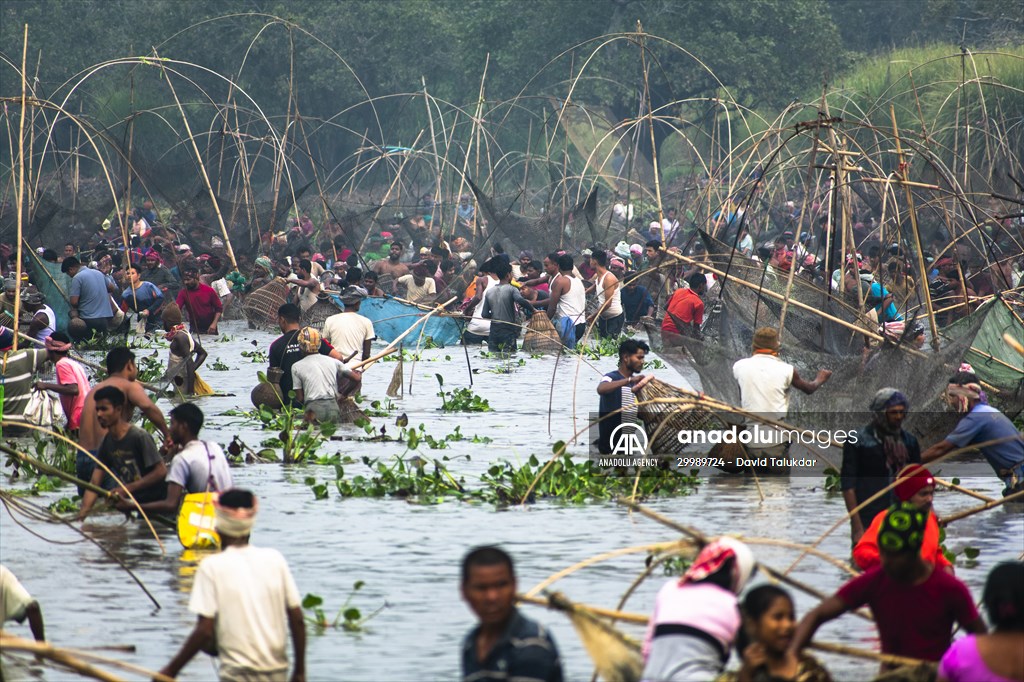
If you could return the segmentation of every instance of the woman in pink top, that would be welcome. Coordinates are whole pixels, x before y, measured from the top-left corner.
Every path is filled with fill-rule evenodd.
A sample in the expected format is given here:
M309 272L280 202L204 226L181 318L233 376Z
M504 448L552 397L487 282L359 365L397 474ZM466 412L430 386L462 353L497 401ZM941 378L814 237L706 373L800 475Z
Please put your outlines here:
M38 390L47 390L58 394L64 411L68 420L67 427L69 431L78 431L82 410L90 388L87 376L82 365L68 357L71 347L70 337L62 332L54 332L44 341L49 361L55 364L57 383L37 382L34 387Z
M938 682L1024 682L1024 562L1004 562L994 568L989 575L983 593L983 602L994 632L986 635L969 635L955 641L941 660L938 671Z
M662 682L713 679L722 672L728 659L728 653L742 623L737 598L754 571L755 563L750 549L740 541L724 536L705 546L681 580L669 581L658 593L644 642L643 651L645 664L641 680Z

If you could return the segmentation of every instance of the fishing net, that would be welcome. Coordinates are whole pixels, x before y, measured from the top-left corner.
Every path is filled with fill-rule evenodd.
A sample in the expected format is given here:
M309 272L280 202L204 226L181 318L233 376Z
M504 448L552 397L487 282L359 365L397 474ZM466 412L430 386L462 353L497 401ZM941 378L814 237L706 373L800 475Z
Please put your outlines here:
M123 192L123 182L116 177L111 178L114 188L114 193L105 178L93 178L81 177L76 179L66 172L54 172L40 181L24 236L26 240L34 244L57 244L67 239L68 228L75 226L97 227L111 213L115 205L114 196ZM15 202L0 202L0 231L14 230L16 226Z
M329 296L321 295L315 303L302 313L301 322L303 326L310 326L321 330L327 318L344 311L337 306Z
M284 279L276 278L262 287L248 294L243 305L243 312L250 326L256 328L272 328L276 326L279 307L287 302L289 291Z
M545 312L537 311L532 315L527 324L522 344L522 351L530 353L556 353L561 349L562 345L556 330Z
M970 346L984 319L980 317L956 339L947 340L939 351L916 355L889 344L876 350L863 365L860 359L819 352L801 344L800 339L789 331L789 316L781 354L781 359L795 366L802 378L812 379L820 368L832 370L832 378L810 397L791 389L788 423L805 428L836 430L850 428L851 413L863 415L874 393L885 387L895 387L906 395L912 408L903 427L924 440L932 440L954 424L955 416L948 412L940 397L949 379L954 374L964 353ZM750 356L754 329L733 312L737 306L731 299L731 290L726 290L721 308L709 322L702 340L679 336L680 345L663 348L658 354L675 367L687 365L697 370L704 392L732 405L741 405L739 388L731 370L737 360Z

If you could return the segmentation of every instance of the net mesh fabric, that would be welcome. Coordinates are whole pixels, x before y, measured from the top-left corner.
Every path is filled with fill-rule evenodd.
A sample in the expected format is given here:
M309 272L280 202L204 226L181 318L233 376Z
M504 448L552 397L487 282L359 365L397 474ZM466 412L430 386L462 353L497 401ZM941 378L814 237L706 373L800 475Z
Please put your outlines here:
M851 413L863 413L875 392L884 387L895 387L906 395L912 406L904 428L928 441L944 434L955 422L955 416L948 412L941 396L949 378L956 372L961 358L972 342L984 319L982 315L957 338L947 340L939 351L920 356L890 345L877 349L862 368L859 358L824 353L792 331L788 312L781 358L794 366L803 378L811 380L819 369L833 370L832 378L810 397L791 389L788 423L805 428L824 429L847 429L858 425L848 424ZM707 321L702 340L682 337L680 346L662 348L659 353L667 362L681 369L687 366L695 369L706 393L733 405L741 405L739 388L732 372L733 364L738 360L750 356L754 329L742 316L733 312L740 305L734 300L731 289L724 292L722 308Z

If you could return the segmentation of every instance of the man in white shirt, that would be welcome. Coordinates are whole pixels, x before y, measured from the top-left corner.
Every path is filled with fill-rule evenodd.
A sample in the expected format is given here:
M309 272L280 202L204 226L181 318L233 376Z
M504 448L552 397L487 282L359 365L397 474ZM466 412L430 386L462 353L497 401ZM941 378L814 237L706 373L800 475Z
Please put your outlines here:
M249 540L258 506L255 496L247 490L232 489L222 493L216 503L215 528L222 540L222 551L203 560L198 567L188 609L198 616L196 626L178 653L161 673L173 678L200 650L220 657L219 680L285 680L288 676L287 638L290 631L294 654L294 665L290 679L294 682L304 682L306 634L298 589L285 559L276 549L251 546Z
M229 463L219 445L212 441L200 441L198 436L205 419L203 412L195 404L186 402L170 410L171 452L176 452L172 461L166 478L167 494L165 499L141 504L141 509L147 512L176 512L185 494L225 491L233 486ZM136 506L128 500L123 499L118 502L118 508L126 511Z
M769 419L784 420L789 410L789 389L794 387L809 395L815 392L833 373L829 370L819 370L814 381L806 381L800 377L795 367L781 360L779 353L781 346L778 332L773 328L766 327L756 330L753 340L753 355L740 360L733 364L733 375L739 385L741 396L741 406L744 411ZM747 448L763 448L768 445L779 447L780 443L774 442L776 430L755 424L754 428L760 433L772 437L769 443L759 442L756 438ZM788 442L785 448L776 454L782 455L788 447Z
M407 299L414 303L431 304L436 297L436 285L429 267L421 263L414 268L412 273L402 276L395 280L395 289L400 284L407 288Z
M325 320L321 334L323 338L340 353L343 358L350 359L361 351L361 360L369 359L371 342L376 338L372 322L367 318L358 314L364 295L357 287L350 286L342 294L340 298L345 307L344 312L330 316Z

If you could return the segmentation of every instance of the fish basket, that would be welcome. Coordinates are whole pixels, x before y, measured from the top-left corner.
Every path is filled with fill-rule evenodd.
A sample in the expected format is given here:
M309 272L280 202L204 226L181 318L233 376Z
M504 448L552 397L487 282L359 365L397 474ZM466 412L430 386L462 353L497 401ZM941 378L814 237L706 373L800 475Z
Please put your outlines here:
M327 318L339 313L342 311L332 300L329 296L321 294L315 303L302 313L301 320L302 325L313 327L319 330L322 329Z
M702 431L719 430L725 427L720 417L708 409L692 404L648 403L638 405L638 414L649 437L648 452L655 454L679 454L686 449L687 445L680 443L677 434L681 431ZM638 403L659 398L693 398L692 392L682 390L656 378L645 385L637 397Z
M279 307L287 302L289 290L284 280L280 278L276 278L264 286L248 294L243 305L243 312L251 327L260 328L268 328L276 326Z
M537 311L532 315L527 324L522 346L523 352L536 353L557 353L562 347L560 339L551 321L543 311Z

